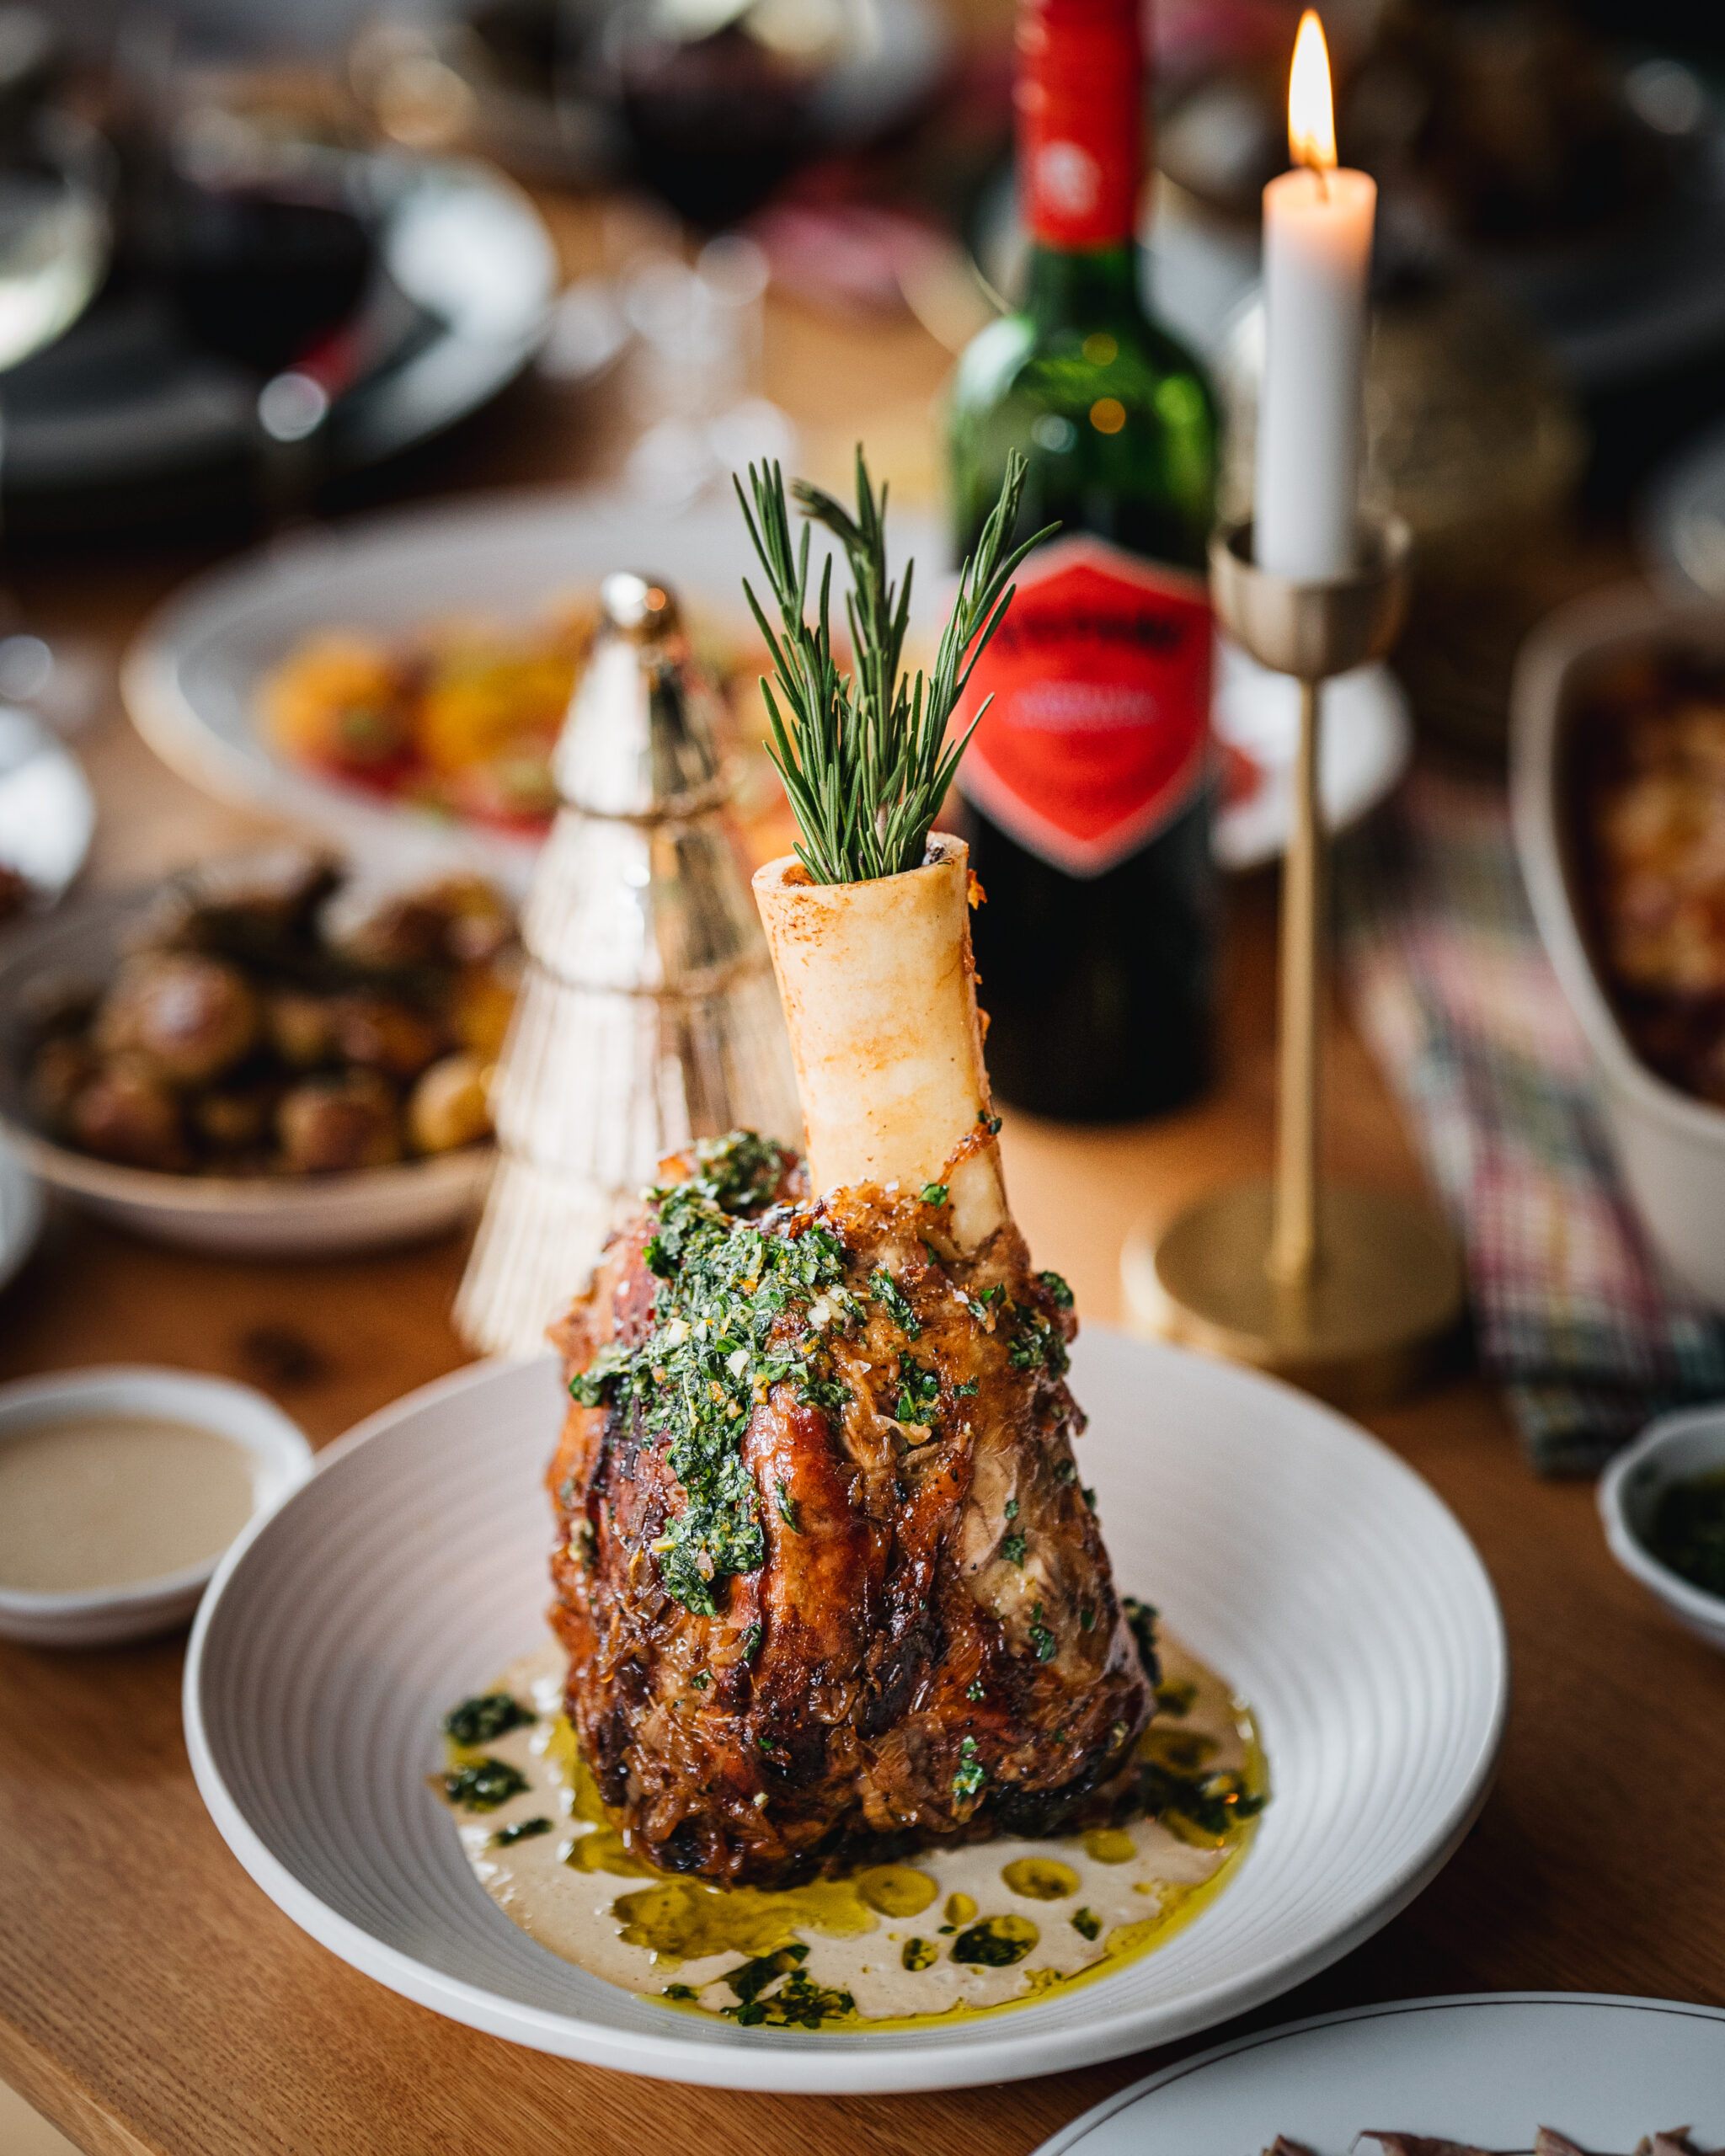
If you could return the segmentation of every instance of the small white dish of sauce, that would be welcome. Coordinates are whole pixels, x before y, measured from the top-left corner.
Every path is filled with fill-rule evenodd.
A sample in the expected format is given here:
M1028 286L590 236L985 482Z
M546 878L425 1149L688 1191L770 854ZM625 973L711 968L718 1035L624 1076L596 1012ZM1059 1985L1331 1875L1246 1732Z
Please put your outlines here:
M0 1633L40 1645L93 1647L165 1631L190 1617L221 1556L255 1513L270 1505L309 1470L311 1448L297 1426L259 1391L222 1379L147 1366L94 1368L0 1385Z

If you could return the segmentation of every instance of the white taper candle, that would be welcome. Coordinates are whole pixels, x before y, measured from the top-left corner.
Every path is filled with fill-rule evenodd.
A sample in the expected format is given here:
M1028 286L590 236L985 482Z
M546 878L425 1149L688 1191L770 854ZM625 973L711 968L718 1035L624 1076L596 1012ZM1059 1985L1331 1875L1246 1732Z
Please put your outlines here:
M1258 567L1279 575L1314 581L1347 575L1355 566L1367 286L1376 196L1375 182L1366 173L1336 168L1327 60L1316 15L1309 9L1302 21L1290 83L1290 136L1297 168L1268 184L1263 193L1264 360L1258 422L1253 552Z

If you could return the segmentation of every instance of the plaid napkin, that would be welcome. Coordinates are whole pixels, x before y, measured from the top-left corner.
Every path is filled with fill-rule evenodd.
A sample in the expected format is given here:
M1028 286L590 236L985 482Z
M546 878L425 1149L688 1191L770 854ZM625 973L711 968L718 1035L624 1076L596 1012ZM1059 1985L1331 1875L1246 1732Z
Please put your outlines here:
M1725 1396L1725 1326L1696 1308L1661 1274L1616 1177L1589 1055L1543 953L1520 882L1503 791L1419 769L1384 814L1338 850L1337 898L1343 981L1365 1038L1407 1108L1430 1169L1462 1235L1479 1352L1485 1369L1501 1382L1531 1463L1543 1474L1593 1471L1656 1412L1690 1401Z

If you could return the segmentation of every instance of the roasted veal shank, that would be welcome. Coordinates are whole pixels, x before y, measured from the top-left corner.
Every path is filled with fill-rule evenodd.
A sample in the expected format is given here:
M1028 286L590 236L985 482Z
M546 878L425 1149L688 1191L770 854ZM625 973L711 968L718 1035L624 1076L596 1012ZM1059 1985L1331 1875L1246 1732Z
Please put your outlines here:
M553 1620L569 1653L567 1705L601 1793L634 1850L659 1865L739 1882L777 1881L889 1846L995 1832L1046 1833L1123 1814L1135 1801L1134 1746L1155 1705L1146 1622L1128 1622L1071 1449L1084 1422L1064 1379L1076 1322L1064 1283L1034 1271L1005 1201L975 1002L965 848L922 827L910 869L816 881L808 850L762 868L755 880L786 1006L809 1145L808 1168L743 1134L667 1161L663 1185L615 1241L559 1332L574 1400L549 1478L558 1518ZM835 728L865 723L839 696Z

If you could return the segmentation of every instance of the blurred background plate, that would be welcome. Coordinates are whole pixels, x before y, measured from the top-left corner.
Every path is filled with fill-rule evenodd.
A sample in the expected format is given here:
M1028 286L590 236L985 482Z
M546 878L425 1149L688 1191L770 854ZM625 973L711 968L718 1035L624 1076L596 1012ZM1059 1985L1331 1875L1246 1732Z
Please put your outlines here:
M1725 600L1725 427L1709 433L1669 466L1649 487L1638 522L1639 552L1649 571L1674 599Z
M1298 686L1289 677L1274 675L1225 640L1220 643L1213 723L1224 755L1223 798L1214 835L1216 856L1225 869L1245 870L1275 859L1284 849L1291 817L1291 773L1298 734ZM1378 664L1338 677L1323 688L1319 787L1330 830L1342 831L1360 820L1391 791L1407 767L1413 749L1413 723L1406 692L1388 667Z
M95 804L89 784L77 760L39 718L24 711L0 704L0 867L23 878L30 889L25 903L40 906L54 904L77 875L86 857L95 825Z
M527 196L503 174L477 161L329 151L318 155L314 178L371 243L371 263L354 312L312 356L275 373L260 355L189 337L184 315L211 311L219 291L228 336L236 271L198 269L209 286L171 306L157 284L122 275L51 349L7 376L3 510L9 537L132 530L224 514L282 513L305 500L322 479L374 464L445 430L488 401L528 364L545 334L558 271L548 232Z
M740 584L750 560L740 515L729 494L675 514L605 492L542 492L359 520L337 531L306 532L201 579L168 601L149 622L126 660L121 686L131 715L151 744L174 768L216 797L333 835L377 860L471 865L522 892L539 840L483 825L436 819L292 762L264 736L256 699L259 680L308 634L339 627L392 636L442 616L531 622L560 598L590 596L604 574L628 567L670 579L691 616L756 641ZM931 563L944 559L945 536L932 525L907 515L895 519L895 553Z

